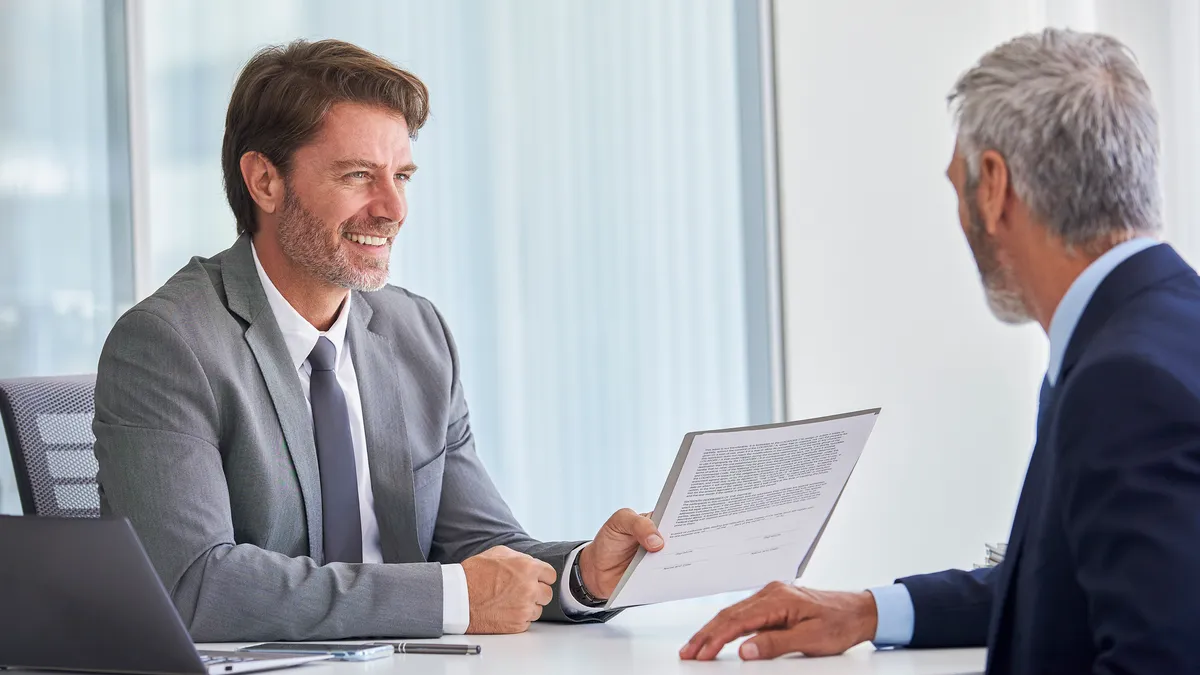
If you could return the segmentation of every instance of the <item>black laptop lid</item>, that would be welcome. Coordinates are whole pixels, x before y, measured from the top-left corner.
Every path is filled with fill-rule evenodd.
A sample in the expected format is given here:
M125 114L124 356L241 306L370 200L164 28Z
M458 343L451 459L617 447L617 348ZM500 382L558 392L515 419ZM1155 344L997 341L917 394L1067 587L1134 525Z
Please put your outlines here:
M127 519L70 519L0 516L0 666L133 673L207 673L191 640Z

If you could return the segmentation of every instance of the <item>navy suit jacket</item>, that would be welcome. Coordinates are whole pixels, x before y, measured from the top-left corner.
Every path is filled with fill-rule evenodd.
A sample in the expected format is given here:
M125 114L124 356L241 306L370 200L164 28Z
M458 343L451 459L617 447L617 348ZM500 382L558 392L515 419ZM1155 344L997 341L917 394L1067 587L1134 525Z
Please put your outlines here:
M1157 245L1133 256L1115 268L1096 290L1071 337L1055 387L1043 386L1035 444L1015 515L1005 561L993 570L950 571L901 579L911 595L915 612L913 647L988 646L989 674L1094 673L1200 673L1200 278L1168 245Z

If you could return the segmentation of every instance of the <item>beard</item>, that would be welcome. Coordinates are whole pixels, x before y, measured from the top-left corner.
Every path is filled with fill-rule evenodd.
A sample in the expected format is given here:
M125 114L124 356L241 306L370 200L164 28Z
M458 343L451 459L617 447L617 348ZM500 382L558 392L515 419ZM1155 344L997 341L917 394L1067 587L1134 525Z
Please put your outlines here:
M978 268L988 306L993 315L1003 323L1011 325L1019 325L1032 321L1032 315L1027 306L1021 293L1011 266L1001 263L994 240L986 231L976 201L972 196L968 196L967 203L969 225L966 235L967 240ZM968 195L972 194L972 190L968 190Z
M343 243L343 233L350 232L372 235L382 229L380 224L358 219L345 220L332 235L327 225L315 214L304 207L292 187L285 183L285 197L279 218L278 231L279 244L284 255L296 265L315 278L335 286L362 292L378 291L388 282L389 257L379 258L354 254ZM392 236L390 232L377 236ZM388 230L394 229L389 222Z

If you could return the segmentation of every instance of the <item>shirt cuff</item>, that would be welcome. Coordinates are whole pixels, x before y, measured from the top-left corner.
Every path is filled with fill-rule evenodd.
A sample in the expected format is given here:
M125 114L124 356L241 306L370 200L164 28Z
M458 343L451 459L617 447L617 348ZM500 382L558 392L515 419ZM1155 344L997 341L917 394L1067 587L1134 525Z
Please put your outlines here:
M466 633L470 623L470 615L469 594L465 572L460 564L444 564L440 567L442 572L443 618L442 627L443 633L457 635Z
M578 617L602 612L604 608L590 608L584 605L574 597L570 590L569 576L576 557L587 544L583 544L576 548L567 556L564 569L560 573L560 582L559 586L560 603L565 615L569 617Z
M911 643L915 625L915 611L910 592L903 584L894 584L889 586L877 587L868 590L874 597L877 609L877 629L872 642L876 648L895 647L904 647Z

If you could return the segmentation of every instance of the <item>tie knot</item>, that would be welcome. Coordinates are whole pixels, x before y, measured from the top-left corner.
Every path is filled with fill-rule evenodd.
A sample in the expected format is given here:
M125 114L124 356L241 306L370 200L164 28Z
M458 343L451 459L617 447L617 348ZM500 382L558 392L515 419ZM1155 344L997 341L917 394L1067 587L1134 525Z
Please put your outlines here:
M334 370L336 351L334 344L325 336L320 336L316 344L308 358L309 363L314 371L330 371Z

